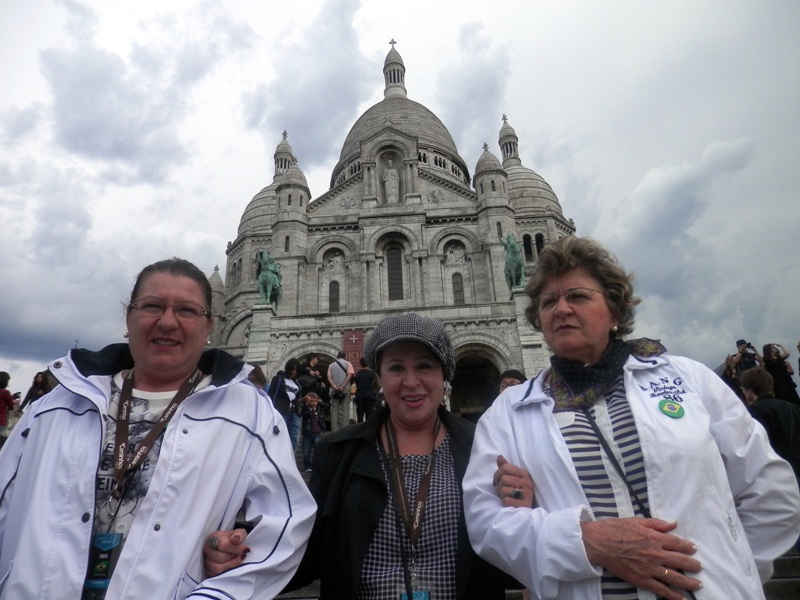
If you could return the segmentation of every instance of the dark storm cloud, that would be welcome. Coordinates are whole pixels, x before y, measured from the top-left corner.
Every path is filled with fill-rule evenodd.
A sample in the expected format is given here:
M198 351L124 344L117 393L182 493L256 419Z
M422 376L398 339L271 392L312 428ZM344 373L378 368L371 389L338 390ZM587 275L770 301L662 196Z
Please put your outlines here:
M275 134L287 129L290 142L302 168L306 171L321 165L331 167L341 149L330 140L343 140L349 127L355 119L358 108L381 81L381 66L365 59L358 51L358 36L352 22L361 3L357 0L335 0L325 4L316 18L302 36L303 41L285 46L274 60L276 76L272 83L255 87L253 91L243 94L242 101L246 127L260 131L272 147L281 140Z
M482 150L483 144L488 143L491 152L499 157L497 143L498 133L502 124L501 118L510 68L510 56L506 46L494 47L482 24L478 23L469 23L462 26L458 38L458 54L456 62L448 64L438 77L437 98L440 105L440 117L457 142L457 146L471 173Z
M65 4L70 10L69 29L75 36L75 46L45 49L40 54L43 74L52 91L55 140L64 150L107 164L104 174L106 179L125 185L144 182L155 183L163 181L171 170L185 162L190 153L187 142L180 138L179 128L187 114L187 101L194 87L201 81L225 58L249 47L252 32L248 26L238 23L227 14L214 12L206 5L177 21L175 17L165 16L155 26L171 31L169 46L134 44L129 58L95 46L92 36L96 15L81 5L68 0Z
M0 122L2 122L3 131L2 138L4 142L12 144L22 140L38 126L42 119L43 105L40 103L34 103L24 108L12 107L0 116Z
M747 140L740 140L732 143L716 142L709 145L697 162L664 167L650 170L635 191L613 230L613 243L620 253L630 258L628 265L639 273L639 282L643 292L670 298L695 288L696 283L709 275L698 251L705 242L692 235L691 229L711 206L708 200L716 184L745 168L753 158L753 148Z

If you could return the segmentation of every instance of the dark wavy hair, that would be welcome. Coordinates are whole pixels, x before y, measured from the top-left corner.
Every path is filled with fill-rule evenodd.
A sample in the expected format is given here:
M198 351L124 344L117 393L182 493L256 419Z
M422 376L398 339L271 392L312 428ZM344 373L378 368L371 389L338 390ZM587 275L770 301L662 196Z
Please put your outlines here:
M295 380L300 374L300 370L301 366L299 360L295 358L289 358L284 367L284 376L290 378L293 370L295 371Z
M130 302L126 309L128 313L132 310L130 304L135 301L144 282L148 277L155 274L164 273L178 277L186 277L196 282L202 291L205 300L208 318L211 318L212 290L208 279L202 271L192 263L184 259L173 257L173 258L159 261L145 267L138 275L131 293Z
M599 243L589 238L566 237L544 247L539 255L534 274L524 290L532 302L525 310L526 316L534 329L541 332L541 324L539 320L537 299L546 282L552 277L559 276L575 269L580 269L597 280L601 287L608 306L613 316L618 323L616 335L621 336L629 334L633 331L635 307L641 300L633 294L633 274L626 272L612 253Z

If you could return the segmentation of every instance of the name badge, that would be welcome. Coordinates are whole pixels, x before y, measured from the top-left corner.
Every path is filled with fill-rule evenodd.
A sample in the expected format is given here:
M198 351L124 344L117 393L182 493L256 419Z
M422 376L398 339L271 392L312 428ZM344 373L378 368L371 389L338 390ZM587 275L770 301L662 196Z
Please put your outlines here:
M109 587L111 575L121 552L122 546L122 533L117 533L95 534L90 551L88 572L84 587L89 590L104 590Z

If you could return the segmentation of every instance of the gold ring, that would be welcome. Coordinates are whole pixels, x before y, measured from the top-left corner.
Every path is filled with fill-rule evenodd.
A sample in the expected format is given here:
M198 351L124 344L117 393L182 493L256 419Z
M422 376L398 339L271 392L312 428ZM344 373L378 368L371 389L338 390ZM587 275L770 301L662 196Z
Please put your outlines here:
M217 536L211 536L209 540L209 545L212 550L217 551L219 550L219 537Z
M663 581L664 580L667 578L669 571L669 569L665 567L665 571L663 575L662 575L660 579Z

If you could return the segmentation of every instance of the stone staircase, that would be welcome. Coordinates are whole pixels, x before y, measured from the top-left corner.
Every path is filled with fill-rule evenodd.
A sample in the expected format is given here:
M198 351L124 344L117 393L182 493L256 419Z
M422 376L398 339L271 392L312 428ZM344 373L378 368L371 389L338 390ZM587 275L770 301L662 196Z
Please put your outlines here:
M796 549L789 552L777 560L774 565L774 572L772 578L764 585L764 589L767 600L796 600L800 599L800 553Z

